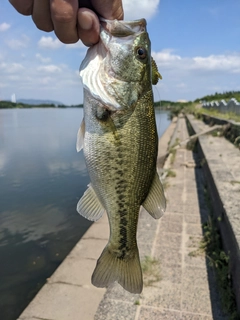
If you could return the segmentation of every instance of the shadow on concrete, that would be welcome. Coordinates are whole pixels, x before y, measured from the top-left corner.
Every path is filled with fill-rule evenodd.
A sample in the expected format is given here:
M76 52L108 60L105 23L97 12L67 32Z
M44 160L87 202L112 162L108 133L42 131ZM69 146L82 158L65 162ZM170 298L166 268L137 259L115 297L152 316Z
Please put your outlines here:
M211 216L211 210L209 206L208 198L207 193L208 192L206 186L207 186L207 182L204 176L204 173L201 164L201 160L202 160L198 151L197 142L194 148L193 152L193 156L195 163L195 176L197 188L198 199L200 212L201 220L202 225L206 225L208 223ZM214 269L210 264L210 259L206 256L206 260L205 260L208 279L209 288L211 303L212 311L212 315L214 320L225 320L229 319L229 315L224 312L221 303L221 298ZM202 229L203 235L205 230Z

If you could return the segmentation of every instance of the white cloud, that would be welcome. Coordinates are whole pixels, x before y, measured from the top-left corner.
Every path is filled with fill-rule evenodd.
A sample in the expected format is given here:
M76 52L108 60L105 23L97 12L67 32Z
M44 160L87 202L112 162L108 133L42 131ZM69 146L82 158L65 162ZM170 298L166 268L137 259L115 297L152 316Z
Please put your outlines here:
M67 49L81 49L86 48L80 40L76 43L70 44L64 44L57 39L58 38L54 39L53 37L49 36L48 37L42 36L40 40L38 41L38 45L40 48L51 49L57 49L64 46Z
M186 84L182 82L180 83L179 83L175 86L178 88L185 88L186 86Z
M0 88L4 88L8 86L6 85L8 84L0 82Z
M10 28L10 24L3 22L5 23L0 24L0 32L3 32L9 29Z
M54 73L63 71L61 69L61 68L55 65L47 65L45 66L40 66L36 69L39 71L43 71L49 73Z
M22 35L19 39L14 39L6 40L6 44L12 49L16 49L15 50L22 48L26 48L27 47L30 40L26 35Z
M61 47L62 46L64 46L62 45L64 44L57 39L58 38L54 39L50 36L46 37L44 36L43 35L39 41L38 40L38 45L40 48L53 49L57 49Z
M236 54L234 53L226 55L212 55L205 57L198 56L196 57L182 57L173 53L173 50L169 49L166 49L159 52L152 52L152 55L159 67L160 73L162 68L163 69L167 67L175 71L179 69L187 71L195 72L199 71L202 73L211 71L210 72L222 71L233 73L240 73L240 54Z
M156 63L160 63L162 65L172 65L172 63L177 62L179 62L182 58L178 55L172 54L173 49L165 49L159 52L152 52L152 55Z
M124 19L127 20L131 20L138 19L142 18L149 19L154 16L157 12L159 3L160 3L160 0L140 0L142 1L134 0L123 0L124 15Z
M42 62L43 63L49 63L51 60L51 58L46 57L46 58L41 55L42 54L37 53L36 56L36 58Z
M190 57L178 55L172 50L166 49L159 52L152 52L152 55L156 62L159 70L162 75L163 80L159 82L157 86L161 94L161 98L164 100L178 100L180 99L193 100L197 98L217 91L221 92L222 91L239 90L240 58L240 54L234 53L215 55ZM218 87L218 90L216 90L216 83Z
M78 42L71 44L67 44L65 45L67 49L84 49L82 48L86 49L86 45L85 47L82 42L79 40Z
M9 75L8 78L10 81L17 81L21 80L21 75L17 75L13 74L15 75Z
M1 63L0 66L0 70L3 71L8 74L11 73L15 73L23 70L24 68L22 64L18 63L12 63L6 64L8 63Z
M40 78L40 83L44 85L47 85L53 82L55 80L50 77L45 77L41 79Z
M239 73L240 71L240 54L236 54L232 55L211 55L207 57L194 57L193 60L194 63L193 68L204 70L223 71L229 71L235 73Z

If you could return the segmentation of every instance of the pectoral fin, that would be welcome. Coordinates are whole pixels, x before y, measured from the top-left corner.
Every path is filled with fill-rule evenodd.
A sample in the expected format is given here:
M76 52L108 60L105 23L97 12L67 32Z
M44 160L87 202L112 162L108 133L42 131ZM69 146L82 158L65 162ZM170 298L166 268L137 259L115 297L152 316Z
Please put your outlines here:
M102 216L105 210L101 203L100 202L96 194L91 185L90 183L88 187L88 188L85 192L82 197L79 201L77 205L77 209L78 213L87 219L91 221L95 221L99 220Z
M83 119L81 125L78 131L77 137L77 141L76 146L77 152L81 151L81 150L83 147L85 132L85 122L83 117Z
M156 173L151 186L147 197L142 205L148 212L153 218L158 219L162 216L166 208L166 199L165 199L163 187L160 180L158 175L156 171Z

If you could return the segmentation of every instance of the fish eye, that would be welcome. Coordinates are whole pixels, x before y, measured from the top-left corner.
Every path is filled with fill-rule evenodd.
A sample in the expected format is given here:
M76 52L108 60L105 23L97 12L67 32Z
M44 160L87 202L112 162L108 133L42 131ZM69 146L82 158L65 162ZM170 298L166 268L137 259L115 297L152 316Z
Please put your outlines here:
M145 49L146 48L138 47L136 51L137 55L138 58L143 60L144 59L146 58L147 54L147 50Z

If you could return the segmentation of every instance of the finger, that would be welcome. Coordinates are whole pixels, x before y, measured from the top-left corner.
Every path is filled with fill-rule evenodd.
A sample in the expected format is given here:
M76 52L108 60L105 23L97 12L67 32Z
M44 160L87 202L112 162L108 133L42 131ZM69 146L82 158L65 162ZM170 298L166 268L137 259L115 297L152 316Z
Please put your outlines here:
M96 0L92 0L91 2L96 12L102 17L106 19L115 19L122 20L124 15L123 10L122 1L120 0L101 0L103 1Z
M99 40L99 35L100 31L99 20L97 16L92 10L85 8L80 8L78 11L78 35L81 40L86 46L90 46L98 42Z
M51 0L50 4L51 16L54 27L55 35L64 43L76 43L79 39L77 31L77 20L78 4L78 0Z
M33 4L33 0L9 0L9 1L18 12L24 15L31 15L32 13Z
M51 18L50 5L49 0L34 0L32 16L32 18L34 22L39 29L44 31L49 32L53 30L53 24Z

